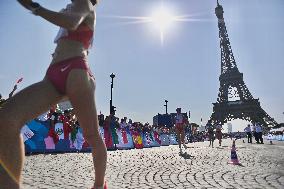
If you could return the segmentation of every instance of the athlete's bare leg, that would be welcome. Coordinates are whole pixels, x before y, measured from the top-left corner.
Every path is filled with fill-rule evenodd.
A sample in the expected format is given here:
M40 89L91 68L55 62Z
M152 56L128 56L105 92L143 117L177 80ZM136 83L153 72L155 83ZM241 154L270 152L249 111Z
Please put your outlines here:
M38 83L32 85L26 88L18 93L7 101L4 106L0 110L0 161L1 165L0 172L0 184L1 188L7 188L11 189L20 187L21 173L23 165L24 157L24 149L23 144L22 137L20 137L20 130L25 123L30 120L36 117L49 109L50 106L55 104L62 99L62 95L59 94L53 86L48 80L44 79L44 80Z
M187 147L185 143L185 133L184 128L181 132L181 142L183 145L186 150L187 148Z
M175 130L177 137L179 147L181 150L181 137L179 129L175 128Z
M106 168L107 154L105 145L102 139L99 134L98 121L96 106L95 101L95 83L93 78L89 77L85 70L75 69L69 73L67 84L66 87L67 95L74 109L75 113L82 128L83 129L84 137L87 141L93 148L93 152L92 154L94 158L95 176L95 187L99 187L104 185L104 179Z

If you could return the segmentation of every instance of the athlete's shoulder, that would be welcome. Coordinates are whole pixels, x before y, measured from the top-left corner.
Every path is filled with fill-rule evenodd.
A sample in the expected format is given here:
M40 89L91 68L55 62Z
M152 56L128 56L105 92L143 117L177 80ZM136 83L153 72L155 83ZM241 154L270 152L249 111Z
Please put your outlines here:
M91 2L89 1L91 0L74 0L73 3L75 7L86 10L87 11L93 11L94 8Z

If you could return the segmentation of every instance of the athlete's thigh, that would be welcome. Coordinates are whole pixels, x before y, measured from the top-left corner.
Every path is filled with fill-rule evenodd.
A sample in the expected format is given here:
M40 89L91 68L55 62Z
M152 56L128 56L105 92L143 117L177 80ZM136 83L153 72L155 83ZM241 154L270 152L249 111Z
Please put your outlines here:
M79 69L74 69L69 73L66 86L66 92L69 99L73 107L81 127L83 128L84 134L88 133L88 134L96 132L98 128L97 127L97 116L95 100L94 94L95 88L94 80L88 76L88 75L85 70Z
M178 139L180 139L180 132L178 128L176 126L175 131Z
M17 93L6 102L2 108L0 112L4 119L17 122L23 124L28 121L35 118L49 109L53 105L59 102L64 96L58 93L50 81L46 79L43 80L28 87ZM23 125L19 125L20 128Z
M185 137L185 132L183 127L180 131L181 137Z

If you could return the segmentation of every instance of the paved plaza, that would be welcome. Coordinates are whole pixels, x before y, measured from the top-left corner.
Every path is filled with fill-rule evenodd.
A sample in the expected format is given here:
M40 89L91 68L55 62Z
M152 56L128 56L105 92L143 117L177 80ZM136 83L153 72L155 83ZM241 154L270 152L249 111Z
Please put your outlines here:
M201 142L189 144L187 151L192 157L182 157L178 155L178 145L135 150L108 151L108 163L106 180L110 189L137 188L145 189L150 188L235 188L273 188L284 189L284 142L274 141L274 145L270 145L266 140L264 145L258 144L247 144L240 140L236 142L238 156L242 166L228 164L230 157L230 148L233 142L229 139L226 139L221 147L208 148L209 142ZM90 153L67 153L69 154L46 155L37 155L27 156L23 173L23 189L56 188L91 188L93 175L93 170ZM217 140L215 144L217 147Z

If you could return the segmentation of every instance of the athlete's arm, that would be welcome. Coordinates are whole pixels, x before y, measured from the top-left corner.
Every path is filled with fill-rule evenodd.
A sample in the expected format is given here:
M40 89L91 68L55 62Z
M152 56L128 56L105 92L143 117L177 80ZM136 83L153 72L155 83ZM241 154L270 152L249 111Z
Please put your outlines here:
M68 30L76 30L78 26L82 23L86 16L89 14L92 7L91 3L87 0L74 0L72 10L67 12L58 12L52 11L40 6L39 8L34 9L30 6L33 2L30 0L18 0L24 7L30 10L36 15L37 15L54 24L60 27L62 27Z
M16 86L15 84L13 89L9 94L9 98L11 98L16 90L17 90L17 84Z
M19 3L27 9L29 9L30 11L31 6L30 6L32 2L31 0L18 0Z

